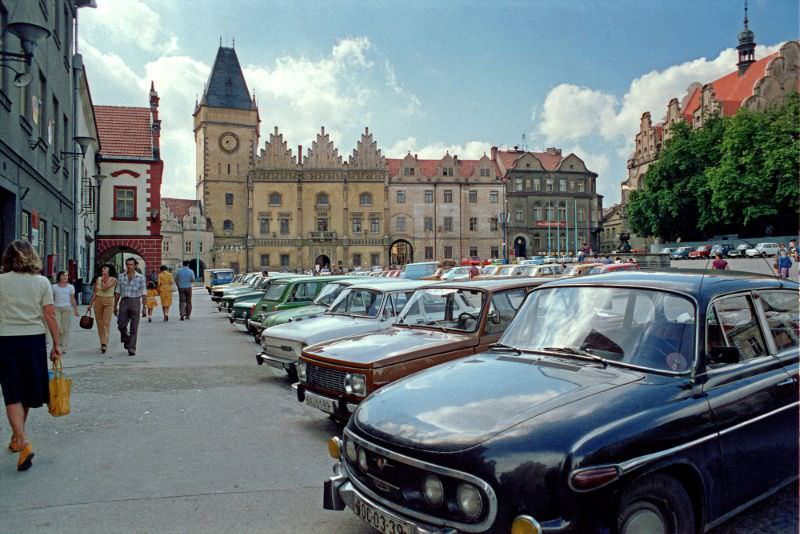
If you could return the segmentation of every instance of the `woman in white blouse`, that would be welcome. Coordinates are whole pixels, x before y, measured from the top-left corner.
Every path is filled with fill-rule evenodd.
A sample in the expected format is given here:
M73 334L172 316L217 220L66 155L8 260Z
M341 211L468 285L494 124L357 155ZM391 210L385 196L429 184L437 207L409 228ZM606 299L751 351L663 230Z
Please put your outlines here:
M79 316L78 307L75 297L75 289L73 285L68 283L68 277L66 271L60 271L56 278L56 284L53 284L52 288L56 319L58 324L60 345L62 355L67 353L69 341L69 335L73 316Z

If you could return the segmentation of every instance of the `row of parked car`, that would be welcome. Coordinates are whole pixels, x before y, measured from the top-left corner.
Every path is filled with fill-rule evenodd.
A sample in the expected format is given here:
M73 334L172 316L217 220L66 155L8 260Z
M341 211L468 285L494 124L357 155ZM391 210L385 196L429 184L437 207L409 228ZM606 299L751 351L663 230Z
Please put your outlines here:
M780 246L778 243L766 242L761 242L753 246L749 244L741 244L734 246L725 244L705 245L694 247L687 246L675 248L663 248L661 254L669 254L671 259L703 259L714 258L718 253L724 257L771 257L779 254Z
M585 277L507 277L446 281L352 277L288 276L275 273L255 284L263 290L244 324L232 309L233 323L243 330L257 331L261 346L255 361L289 374L296 400L347 425L328 443L335 471L324 483L323 506L333 511L348 508L380 532L408 534L474 532L533 533L556 532L684 533L705 531L798 478L798 284L793 281L731 273L706 276L697 273L624 271ZM220 303L251 285L212 289L212 298Z

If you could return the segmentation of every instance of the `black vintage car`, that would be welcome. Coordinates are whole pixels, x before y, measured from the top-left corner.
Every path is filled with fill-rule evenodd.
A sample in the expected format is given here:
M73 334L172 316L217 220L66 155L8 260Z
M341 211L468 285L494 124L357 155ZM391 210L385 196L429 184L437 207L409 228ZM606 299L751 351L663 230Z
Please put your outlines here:
M532 291L497 346L491 350L431 368L380 389L359 406L340 439L332 438L329 447L339 461L325 487L324 508L340 510L347 506L379 531L393 533L511 532L515 534L550 532L688 533L704 531L798 478L798 285L790 281L751 276L626 272L552 282Z

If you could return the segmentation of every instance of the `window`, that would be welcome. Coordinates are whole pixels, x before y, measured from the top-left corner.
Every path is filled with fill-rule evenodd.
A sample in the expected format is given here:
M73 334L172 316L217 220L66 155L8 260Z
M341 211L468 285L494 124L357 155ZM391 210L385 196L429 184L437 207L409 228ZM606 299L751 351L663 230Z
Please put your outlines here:
M566 207L562 206L558 206L558 221L566 221Z
M577 219L580 223L581 222L585 221L585 217L586 213L585 212L585 208L582 207L577 209Z
M577 192L584 192L585 190L585 184L583 180L577 180L576 182Z
M750 297L746 296L733 296L720 299L714 303L708 317L707 340L707 352L712 356L717 353L720 347L733 347L739 350L740 358L744 360L762 356L767 354L766 346Z
M543 210L541 206L537 206L533 208L532 212L534 221L541 221L543 220L542 213L543 215Z
M328 218L326 217L318 217L317 220L317 231L320 232L327 232L328 230Z
M490 176L490 169L488 168L481 168L480 171L480 176L482 177L486 177Z
M490 203L491 203L495 204L499 202L499 195L498 191L490 191L489 197Z
M352 265L355 267L360 267L362 264L362 255L359 253L357 253L352 255Z
M185 244L185 252L187 253L191 253L192 251L192 245L191 241L186 241Z
M443 219L443 230L447 232L452 232L453 230L453 217L449 216L445 216Z
M424 231L427 232L433 231L433 218L431 217L425 217L424 220Z
M261 217L259 221L259 229L261 234L268 234L270 231L270 219L266 217Z
M445 246L444 249L444 254L445 258L452 258L453 256L453 250L452 246Z
M514 318L526 295L526 291L521 288L517 288L506 291L495 293L492 297L490 309L490 317L486 324L485 332L487 335L503 333Z
M39 92L37 101L38 109L39 133L39 137L44 140L46 140L48 136L47 111L47 81L43 74L40 71L39 80Z
M451 167L446 167L442 168L442 176L453 176L453 168Z
M559 191L562 192L566 192L567 190L567 180L563 179L560 179L559 182Z
M523 210L518 209L516 210L515 211L515 221L520 222L524 221L524 217Z
M470 190L468 193L468 199L469 203L477 203L478 201L478 192L475 190Z
M269 265L269 254L261 254L260 257L260 265L263 269L263 267L268 267Z
M795 352L798 345L798 333L796 325L798 324L798 302L796 293L789 291L765 291L760 294L760 302L776 347L779 352L794 348Z
M230 177L231 171L231 165L229 162L227 165L227 175L229 175Z
M22 211L21 214L20 235L20 239L26 241L30 241L30 226L31 220L30 213L26 211Z
M319 193L317 196L316 200L316 204L319 206L328 206L329 204L329 195L326 193Z
M444 200L444 203L452 203L453 201L453 191L451 190L444 190L443 196Z
M166 253L168 253L170 248L169 245L169 241L168 239L164 239L162 243L162 251Z
M553 180L549 178L546 180L546 184L545 191L548 192L552 192L553 190Z
M517 192L522 192L524 189L524 184L522 179L517 177L514 181L514 190Z
M272 206L280 206L282 202L282 199L281 194L277 193L271 193L269 196L269 205Z
M494 246L490 247L490 256L493 260L494 259L499 257L499 250L497 246Z
M404 204L406 200L406 195L405 191L397 191L396 194L396 200L397 204Z
M226 193L225 196L225 204L228 206L232 206L234 202L234 197L233 193Z
M361 193L359 196L359 205L362 206L372 206L372 200L373 202L372 195L369 193Z
M424 202L427 203L433 203L434 199L434 192L431 190L425 190L424 195Z
M396 230L399 231L405 231L406 229L406 221L404 216L403 215L399 215L396 219Z
M50 247L49 250L49 254L57 255L59 250L59 230L57 226L51 226L51 234L49 242Z
M352 219L352 232L355 234L360 234L362 231L362 219L359 217Z
M135 219L136 209L136 187L128 187L114 186L114 219Z
M478 255L478 248L473 246L472 245L469 249L469 256L472 257L477 257Z
M203 243L201 239L199 242L198 240L198 249L201 254L203 251Z
M287 218L281 218L279 221L280 230L280 234L283 235L287 235L290 233L289 226L289 219Z
M474 232L478 230L478 221L477 217L470 217L469 220L469 231Z
M426 260L434 259L433 258L434 256L433 251L433 247L429 246L426 246L424 250L424 256Z
M371 265L373 266L377 266L381 265L380 258L380 254L376 253L372 253L370 256L371 260Z
M376 217L374 217L370 219L371 231L372 233L376 233L376 234L380 232L380 219Z
M405 167L403 170L403 175L406 176L414 176L415 174L415 168L411 167Z
M490 217L489 220L490 231L494 232L498 230L498 219L495 217Z
M53 94L52 101L52 113L53 117L52 122L52 127L48 132L49 137L48 142L53 145L54 153L56 156L61 157L60 150L68 151L69 147L65 145L62 149L59 149L58 144L60 141L60 136L59 127L61 119L58 99Z
M281 254L280 257L280 263L282 268L289 268L290 258L289 254Z
M536 192L540 192L541 190L541 180L537 178L538 179L533 179L533 190Z
M38 228L38 242L37 251L39 258L43 260L46 248L47 228L47 222L41 219L40 218Z
M223 230L226 232L232 232L234 227L233 222L230 220L224 220L223 223Z

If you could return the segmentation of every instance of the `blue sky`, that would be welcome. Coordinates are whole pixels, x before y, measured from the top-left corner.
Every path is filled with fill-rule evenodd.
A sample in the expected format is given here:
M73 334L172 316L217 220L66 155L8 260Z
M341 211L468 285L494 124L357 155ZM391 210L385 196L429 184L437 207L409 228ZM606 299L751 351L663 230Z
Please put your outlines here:
M80 50L86 61L94 104L146 106L150 80L154 80L161 97L165 170L164 195L193 198L195 167L191 112L206 80L221 36L225 45L234 43L250 89L256 93L262 121L262 141L277 124L291 145L308 147L323 124L344 157L351 152L364 126L368 126L386 155L400 158L409 150L423 157L441 157L447 149L465 159L479 156L493 144L511 146L525 142L531 151L556 146L574 152L599 174L598 185L607 206L619 200L619 189L641 113L649 110L659 120L670 97L682 97L690 82L709 82L734 69L736 37L742 26L743 6L739 0L591 0L399 1L377 0L323 1L97 0L98 8L80 10ZM775 50L780 43L797 37L798 6L796 0L750 0L750 26L759 44L758 57Z

